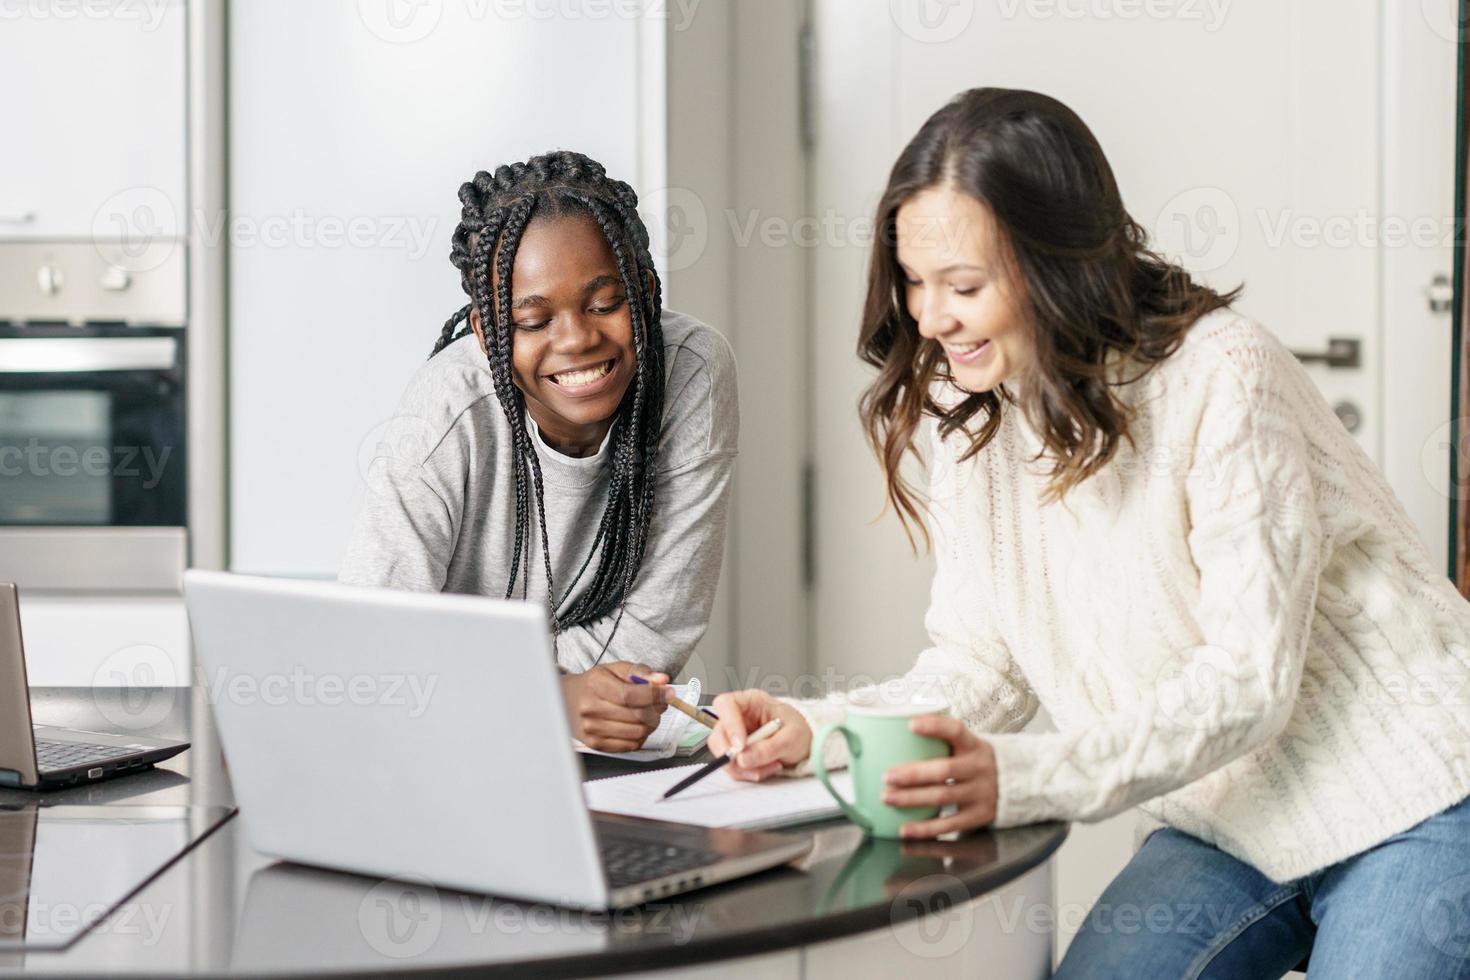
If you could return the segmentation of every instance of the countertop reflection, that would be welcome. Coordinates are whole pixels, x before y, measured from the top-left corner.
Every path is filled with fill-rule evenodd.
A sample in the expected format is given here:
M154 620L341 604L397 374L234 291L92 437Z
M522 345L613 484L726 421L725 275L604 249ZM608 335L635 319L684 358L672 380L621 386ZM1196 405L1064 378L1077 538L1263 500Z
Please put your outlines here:
M804 828L814 836L814 848L800 864L660 902L608 913L584 912L447 891L413 879L376 879L269 861L250 850L239 818L232 819L64 952L0 953L0 972L149 975L378 973L391 970L562 975L665 968L798 946L881 928L941 912L1012 881L1049 857L1066 837L1063 825L1047 825L978 834L947 842L907 843L872 840L844 821ZM32 694L38 723L116 730L131 718L137 731L192 740L194 748L151 772L43 795L0 790L0 803L231 806L228 779L201 695L183 688L140 692L43 689Z

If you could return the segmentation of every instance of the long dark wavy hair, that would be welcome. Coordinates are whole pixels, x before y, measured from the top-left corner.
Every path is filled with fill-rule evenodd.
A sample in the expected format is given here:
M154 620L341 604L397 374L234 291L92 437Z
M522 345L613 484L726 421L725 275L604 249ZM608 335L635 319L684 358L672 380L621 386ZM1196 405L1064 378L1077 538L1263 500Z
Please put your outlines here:
M530 573L530 497L534 494L547 586L547 599L553 634L618 613L603 653L615 634L625 602L643 560L654 510L655 469L664 403L664 354L661 324L662 288L649 250L649 234L637 211L638 197L629 184L609 177L601 164L578 152L556 151L478 174L460 187L461 219L452 237L451 262L460 271L461 285L471 301L448 319L430 357L472 331L468 321L472 309L479 312L494 389L512 435L516 493L516 535L505 596L513 597L519 579L525 597ZM611 247L629 302L636 365L634 378L620 405L610 435L611 472L607 501L594 542L578 573L557 598L546 530L542 469L527 430L524 398L512 377L512 271L523 232L533 219L577 215L595 221ZM596 556L591 582L569 609L566 601Z
M1021 381L1018 407L1037 430L1051 465L1047 495L1055 500L1109 463L1128 434L1131 413L1111 388L1135 379L1174 352L1197 318L1234 301L1241 289L1219 294L1149 248L1145 230L1126 212L1110 166L1095 136L1075 113L1054 98L1028 91L982 88L962 92L929 118L899 156L878 207L859 348L860 357L879 371L859 403L864 428L885 472L888 498L910 535L914 526L926 537L919 496L900 471L906 453L918 454L914 436L925 415L937 418L942 437L964 429L971 439L963 458L974 457L993 439L1010 395L991 390L941 405L933 397L934 382L952 380L941 345L922 338L907 308L896 252L895 218L902 205L923 190L947 187L972 196L993 214L1009 277L1034 344L1035 357ZM1144 367L1133 379L1110 379L1107 361L1115 351Z

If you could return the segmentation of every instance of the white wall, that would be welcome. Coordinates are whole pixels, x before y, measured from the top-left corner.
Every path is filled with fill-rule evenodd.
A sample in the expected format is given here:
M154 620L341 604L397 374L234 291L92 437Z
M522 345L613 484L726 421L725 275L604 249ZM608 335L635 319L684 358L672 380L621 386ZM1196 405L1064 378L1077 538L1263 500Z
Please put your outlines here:
M492 4L299 3L288 0L254 0L230 5L230 436L231 567L238 571L333 576L362 494L360 450L392 412L406 379L425 359L448 315L466 302L447 254L459 211L456 189L476 172L556 147L583 150L637 186L662 167L662 132L647 122L663 110L640 91L648 25L643 19L610 16L547 20L524 18L496 18Z

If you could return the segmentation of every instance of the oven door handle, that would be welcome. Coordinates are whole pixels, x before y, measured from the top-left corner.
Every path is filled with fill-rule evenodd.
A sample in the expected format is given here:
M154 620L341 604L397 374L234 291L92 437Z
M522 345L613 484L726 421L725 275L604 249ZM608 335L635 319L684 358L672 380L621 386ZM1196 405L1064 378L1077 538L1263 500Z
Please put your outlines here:
M148 337L26 338L0 338L0 374L77 373L145 370L171 370L176 367L177 341L174 337Z

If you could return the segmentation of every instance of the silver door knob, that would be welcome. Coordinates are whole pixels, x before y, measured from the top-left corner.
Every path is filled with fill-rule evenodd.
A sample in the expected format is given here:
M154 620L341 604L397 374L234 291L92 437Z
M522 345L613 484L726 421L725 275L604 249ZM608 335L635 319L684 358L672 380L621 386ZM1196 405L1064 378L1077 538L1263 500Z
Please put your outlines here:
M1334 405L1334 412L1349 433L1355 433L1360 430L1363 420L1361 411L1357 405L1350 401L1343 401Z
M42 292L48 295L55 295L61 288L63 284L63 277L60 269L50 264L39 267L37 274L38 285Z

